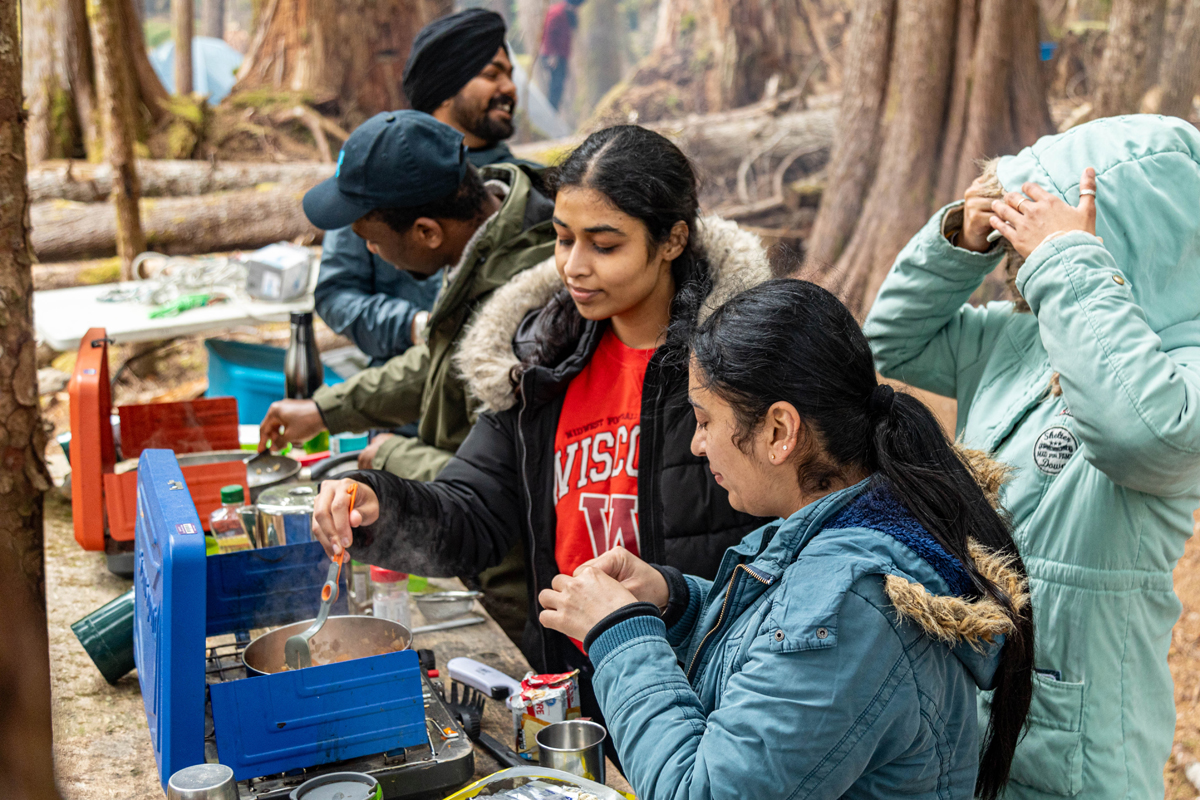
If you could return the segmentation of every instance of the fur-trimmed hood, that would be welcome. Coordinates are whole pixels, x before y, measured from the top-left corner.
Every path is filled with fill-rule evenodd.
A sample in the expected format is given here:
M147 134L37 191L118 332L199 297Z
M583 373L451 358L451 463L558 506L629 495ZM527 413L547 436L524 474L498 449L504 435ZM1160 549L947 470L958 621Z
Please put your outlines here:
M949 645L965 644L978 653L998 641L999 637L1011 634L1015 626L1007 610L991 598L968 600L957 596L932 594L921 584L893 574L885 578L885 590L898 615L916 624L932 637ZM1012 599L1016 612L1022 612L1029 604L1029 591L1027 581L1013 566L1014 558L988 550L974 540L969 545L970 555L981 575L1004 590Z
M517 276L497 291L477 313L464 335L454 361L472 396L480 402L482 411L502 411L512 406L516 399L511 377L519 362L513 350L513 338L525 315L548 304L563 285L558 275L554 259L551 258ZM713 288L700 311L701 319L742 290L770 279L770 269L766 253L758 236L740 228L733 222L713 216L702 219L697 233L699 246L707 258L713 278Z
M1014 624L1006 610L989 597L968 602L961 597L932 594L922 585L893 574L886 577L885 590L898 614L916 624L934 638L951 645L964 643L977 652L1013 630ZM1012 600L1016 612L1022 612L1029 604L1028 580L1015 569L1013 558L987 549L972 539L968 547L970 557L981 575L1005 591ZM968 448L956 442L955 451L974 476L990 505L1000 511L1000 491L1011 478L1012 469L981 450Z
M1017 629L1012 612L1026 613L1031 599L1027 579L1018 568L1016 557L991 550L970 539L967 552L976 571L1011 599L1012 611L991 597L976 597L973 582L962 564L937 543L887 489L877 485L862 492L828 522L826 528L837 533L830 539L816 538L817 550L828 550L824 558L838 559L839 547L852 551L865 549L887 558L878 564L884 580L884 591L898 619L910 622L932 638L949 646L982 688L990 688L1003 640ZM980 452L960 449L960 455L979 481L986 496L992 500L1007 477L1006 469ZM861 538L868 531L886 535L873 541Z

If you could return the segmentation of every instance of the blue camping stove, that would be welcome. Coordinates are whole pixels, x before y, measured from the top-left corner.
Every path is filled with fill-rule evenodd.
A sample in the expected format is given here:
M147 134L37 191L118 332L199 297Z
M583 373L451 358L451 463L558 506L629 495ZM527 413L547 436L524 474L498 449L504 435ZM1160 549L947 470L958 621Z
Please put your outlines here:
M419 666L416 653L409 650L268 675L248 675L241 656L252 631L315 617L328 563L318 542L302 543L206 557L200 521L173 453L168 450L144 450L139 462L135 551L135 658L161 784L179 769L210 761L232 767L242 799L283 800L299 783L326 772L351 771L372 774L382 785L384 798L440 797L473 778L473 749L457 718L451 715ZM344 587L333 613L347 613Z

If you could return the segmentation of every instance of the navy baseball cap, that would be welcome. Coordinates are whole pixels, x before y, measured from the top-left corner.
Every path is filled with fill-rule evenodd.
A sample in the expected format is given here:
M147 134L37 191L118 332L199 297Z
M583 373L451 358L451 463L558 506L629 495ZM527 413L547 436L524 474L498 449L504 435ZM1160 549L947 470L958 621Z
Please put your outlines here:
M313 226L325 230L344 228L377 208L411 208L445 197L461 186L468 164L463 134L427 114L411 110L381 112L365 122L352 133L339 154L335 175L312 188L303 197L303 210Z

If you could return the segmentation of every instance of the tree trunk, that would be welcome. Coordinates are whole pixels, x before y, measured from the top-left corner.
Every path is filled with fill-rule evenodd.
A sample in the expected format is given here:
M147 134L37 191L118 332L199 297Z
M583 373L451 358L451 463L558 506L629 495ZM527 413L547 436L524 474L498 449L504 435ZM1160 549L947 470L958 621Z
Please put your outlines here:
M1007 93L1014 47L1013 0L979 0L979 33L976 37L970 69L970 86L965 130L950 196L939 198L947 201L960 195L970 183L977 171L976 162L980 155L993 155L1016 150L1012 129L1011 105Z
M1024 146L1056 130L1046 99L1048 95L1047 75L1042 67L1040 52L1040 38L1038 16L1038 0L1016 0L1018 9L1014 16L1014 54L1009 90L1013 112L1013 129L1016 147Z
M704 174L702 204L711 209L713 195L729 195L723 186L748 161L771 161L775 163L805 154L819 156L832 146L836 125L836 112L825 109L780 113L781 103L773 101L720 113L651 123L644 126L660 133L679 146ZM585 137L577 135L561 139L517 145L512 148L517 157L545 163L578 146Z
M104 146L102 128L97 102L98 77L95 73L94 46L88 22L86 0L24 0L22 45L25 57L24 87L29 103L28 158L34 164L49 158L76 157L101 158ZM157 123L167 112L167 95L151 66L145 48L134 0L117 0L118 37L121 42L121 70L132 73L134 106L145 120Z
M842 37L841 25L810 24L823 13L815 0L661 0L652 52L639 62L618 93L597 110L589 125L628 121L631 112L636 112L639 123L676 117L690 113L714 113L767 99L768 86L781 91L813 83L815 75L836 75L839 71L828 40ZM662 95L671 95L671 101L664 104Z
M1148 72L1150 60L1151 33L1156 15L1160 14L1166 0L1113 0L1109 21L1107 40L1093 97L1093 117L1105 117L1138 112L1141 100L1151 77Z
M331 176L335 165L312 162L273 163L251 162L207 162L195 160L138 160L136 165L142 197L179 197L250 188L263 184L300 184L311 186ZM27 178L30 203L36 203L49 200L66 200L78 202L99 202L109 198L113 183L112 165L73 161L52 161L29 170Z
M119 19L119 31L124 40L123 59L129 59L135 81L131 85L134 90L132 95L135 109L140 104L148 118L156 124L167 115L169 96L153 69L146 49L140 16L135 5L139 0L115 0Z
M621 80L623 74L624 36L626 25L623 18L619 0L589 0L578 9L579 23L572 61L571 73L575 84L576 106L586 118L604 94Z
M1174 38L1174 47L1163 65L1162 74L1162 94L1159 107L1160 113L1186 119L1192 116L1194 98L1200 88L1200 0L1186 0L1182 22Z
M120 19L119 0L89 0L95 60L98 72L102 115L104 125L106 158L111 165L113 174L112 202L115 208L117 254L121 261L122 279L132 279L132 259L146 248L138 210L139 189L133 152L135 129L132 95L132 78L125 66L123 39L120 34Z
M194 33L194 0L171 0L172 18L172 29L175 48L174 67L175 94L183 98L193 93L193 83L192 41Z
M1158 84L1163 61L1166 39L1166 24L1169 0L1156 0L1151 5L1152 14L1146 29L1146 56L1144 84L1142 88L1143 94L1148 90Z
M278 241L302 236L316 238L320 233L307 222L300 202L308 186L294 185L267 192L255 189L179 198L141 200L141 214L148 248L170 254L198 254L259 247ZM112 256L119 243L119 228L112 205L95 203L66 204L61 201L33 204L31 211L31 234L33 250L41 261Z
M220 39L224 39L225 0L201 0L201 24L200 35Z
M18 20L19 0L0 0L0 40L8 44L0 50L0 237L7 245L0 250L0 391L0 441L4 458L0 473L0 585L5 586L4 647L0 649L0 708L4 709L0 746L0 796L17 800L57 800L53 768L48 643L45 610L43 495L51 486L43 459L46 442L38 401L36 344L32 322L32 282L26 225L25 158L22 99L22 58Z
M233 93L256 90L305 94L313 104L327 106L342 115L367 116L385 110L408 107L400 89L402 73L413 38L435 11L444 11L444 4L427 0L350 0L334 3L317 0L267 0Z
M855 8L850 30L838 127L839 132L827 171L829 188L825 191L813 230L806 244L807 258L822 269L833 264L844 249L861 211L864 197L873 179L879 150L881 109L884 103L896 0L861 0Z
M22 44L24 59L24 89L29 108L29 119L26 130L29 162L36 163L51 158L70 157L88 152L99 152L101 139L99 126L95 116L95 92L89 32L87 28L86 9L83 0L26 0L23 4Z
M899 0L887 104L893 111L885 135L876 177L856 230L839 260L831 285L856 315L863 317L884 274L902 243L924 224L933 194L933 182L951 73L951 61L956 5L955 0Z
M895 22L890 30L880 19L871 24L862 18L864 11L879 15L883 3L859 3L845 71L846 81L835 151L817 220L807 248L810 260L827 266L821 278L858 316L864 316L896 254L936 207L960 196L977 172L976 160L1013 152L1052 131L1037 55L1037 0L896 0ZM872 175L871 164L877 151L879 162ZM1013 13L1014 2L1021 4L1021 13Z
M525 52L535 57L539 54L541 45L543 21L549 5L545 0L516 0L516 9L517 25L521 43Z

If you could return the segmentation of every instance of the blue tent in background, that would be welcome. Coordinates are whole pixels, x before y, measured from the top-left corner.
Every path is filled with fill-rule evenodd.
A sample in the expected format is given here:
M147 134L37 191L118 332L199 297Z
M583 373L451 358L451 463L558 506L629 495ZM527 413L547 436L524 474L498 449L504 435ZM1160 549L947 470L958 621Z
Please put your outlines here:
M198 94L207 95L209 105L215 105L228 95L236 80L235 72L243 61L243 55L222 40L210 37L192 37L193 91ZM153 69L169 94L174 94L174 41L168 41L148 53Z

